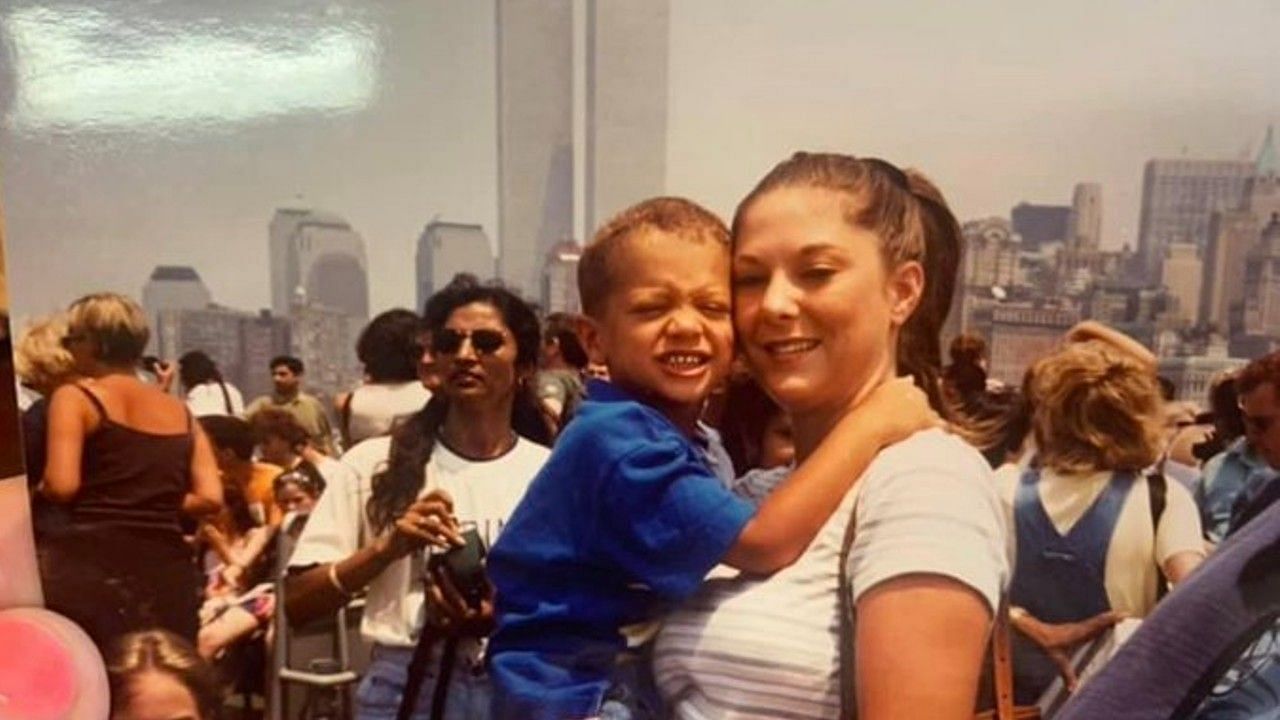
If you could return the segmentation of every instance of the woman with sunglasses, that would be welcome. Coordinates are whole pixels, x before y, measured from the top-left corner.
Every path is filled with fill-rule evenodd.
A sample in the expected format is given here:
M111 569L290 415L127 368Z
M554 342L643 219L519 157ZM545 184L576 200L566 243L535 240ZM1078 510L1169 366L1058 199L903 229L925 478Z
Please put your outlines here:
M482 639L492 630L492 603L486 600L473 609L441 574L427 572L424 553L461 542L460 525L472 525L489 546L548 455L549 433L528 383L536 371L540 343L539 324L532 310L515 295L499 287L462 283L448 287L429 300L424 316L441 385L425 408L385 437L372 438L352 448L342 459L353 472L332 482L315 507L289 564L294 573L287 584L286 605L290 621L296 624L331 613L363 589L368 595L360 632L373 647L373 660L357 692L357 719L394 718L406 687L407 670L419 639L425 635L437 643L416 700L414 717L428 718L436 692L435 680L445 674L451 678L442 695L450 718L488 717L489 683L481 664ZM441 644L457 649L451 662L442 659Z
M124 633L146 628L162 627L192 642L196 641L200 580L191 549L184 539L180 515L211 515L222 509L223 495L217 465L209 441L182 401L137 378L136 369L149 335L143 310L128 297L100 292L77 300L67 311L67 332L61 343L72 356L80 380L57 388L50 401L46 464L41 491L47 500L67 506L66 521L43 525L38 548L46 606L78 622L103 649Z

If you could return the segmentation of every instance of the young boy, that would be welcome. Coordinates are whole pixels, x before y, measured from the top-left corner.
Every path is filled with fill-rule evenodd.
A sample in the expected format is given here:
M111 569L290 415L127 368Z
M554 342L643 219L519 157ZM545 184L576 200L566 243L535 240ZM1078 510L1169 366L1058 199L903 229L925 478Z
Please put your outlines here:
M490 553L487 568L497 590L497 628L487 649L495 688L495 718L578 720L599 716L606 703L630 692L618 658L628 648L623 629L657 619L666 607L689 596L719 562L753 573L771 573L797 560L880 449L933 423L933 415L908 382L891 382L838 424L807 462L757 507L727 490L705 462L705 440L697 424L708 395L726 377L733 354L728 233L720 219L688 200L658 197L629 208L602 227L581 258L577 277L588 326L584 336L594 360L607 363L611 382L591 381L588 395Z

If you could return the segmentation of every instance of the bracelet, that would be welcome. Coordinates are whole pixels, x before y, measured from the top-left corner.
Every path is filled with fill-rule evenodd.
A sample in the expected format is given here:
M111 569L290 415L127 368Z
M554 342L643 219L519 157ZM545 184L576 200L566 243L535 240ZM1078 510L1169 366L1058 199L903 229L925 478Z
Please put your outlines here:
M329 564L327 573L330 584L345 597L350 598L355 594L346 589L339 580L337 573L337 562Z

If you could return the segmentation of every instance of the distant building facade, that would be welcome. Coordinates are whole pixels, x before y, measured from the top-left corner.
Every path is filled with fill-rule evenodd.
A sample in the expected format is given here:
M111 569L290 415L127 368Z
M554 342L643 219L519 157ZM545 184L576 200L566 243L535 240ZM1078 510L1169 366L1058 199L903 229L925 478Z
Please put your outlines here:
M277 355L290 353L290 321L266 311L256 314L213 305L199 309L167 309L159 312L153 330L157 354L164 358L175 359L192 350L203 350L216 362L224 378L238 387L247 399L271 392L269 359Z
M194 268L187 266L161 265L154 269L142 291L142 306L154 333L148 343L149 351L158 355L158 346L154 331L160 319L160 313L167 310L194 310L206 308L212 303L212 295Z
M573 3L569 0L496 0L498 179L498 271L507 285L529 299L538 297L542 260L554 244L573 235L574 167L573 144Z
M1102 194L1101 185L1097 183L1078 183L1074 188L1071 210L1068 221L1066 243L1069 248L1076 251L1096 251L1100 246L1102 223Z
M1022 247L1026 250L1035 250L1045 244L1066 241L1072 208L1068 206L1031 204L1023 202L1013 208L1010 213L1013 232L1020 236Z
M319 304L340 312L350 318L367 321L369 317L368 268L363 238L342 218L334 214L308 209L277 209L269 227L270 273L273 312L286 317L294 303L300 297L312 304Z
M420 312L431 295L445 286L457 273L470 273L483 281L497 276L497 263L490 240L480 225L437 221L432 221L426 225L418 240L416 260L416 309Z
M668 95L668 52L669 0L586 0L586 72L584 172L584 233L590 235L613 215L640 200L663 194L665 186Z
M1167 245L1161 267L1160 284L1167 289L1176 302L1175 313L1181 321L1187 324L1194 324L1199 316L1201 289L1203 282L1203 268L1199 250L1194 244L1187 242L1178 242Z
M1080 320L1080 312L1074 307L1039 306L1029 302L1020 303L998 304L990 308L990 326L988 344L990 354L988 376L1018 387L1026 370L1030 365L1059 346L1066 332Z
M1210 221L1214 212L1235 208L1240 204L1246 180L1254 174L1254 162L1244 161L1170 159L1153 159L1146 163L1144 170L1138 245L1139 256L1147 278L1154 278L1167 247L1174 243L1191 243L1202 250L1208 244Z
M578 290L577 271L583 248L580 244L572 241L564 241L554 247L545 259L541 300L542 308L548 313L562 312L577 313L581 311L581 304Z

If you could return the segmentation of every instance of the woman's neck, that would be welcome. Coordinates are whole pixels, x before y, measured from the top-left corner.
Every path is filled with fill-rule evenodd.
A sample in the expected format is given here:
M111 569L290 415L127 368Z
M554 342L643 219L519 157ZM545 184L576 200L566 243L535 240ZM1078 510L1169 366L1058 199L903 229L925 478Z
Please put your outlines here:
M99 379L111 376L119 376L136 377L135 368L131 365L111 365L94 361L83 372L84 377L95 379Z
M847 397L826 405L817 406L808 410L791 410L796 463L802 463L817 447L843 417L863 403L880 385L896 376L896 359L889 357L869 372L862 381L853 384Z
M439 432L441 440L453 451L466 458L481 459L498 457L506 452L514 445L515 434L511 426L512 403L508 401L497 406L476 406L460 403L452 403Z

